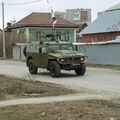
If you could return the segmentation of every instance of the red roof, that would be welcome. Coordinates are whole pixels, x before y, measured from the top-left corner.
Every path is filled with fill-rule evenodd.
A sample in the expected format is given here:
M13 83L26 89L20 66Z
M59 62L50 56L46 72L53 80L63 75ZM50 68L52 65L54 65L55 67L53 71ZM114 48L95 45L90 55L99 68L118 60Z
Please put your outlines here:
M51 27L52 26L51 13L40 13L34 12L36 13L32 13L19 21L12 26L12 28L25 27ZM57 22L55 25L57 27L69 27L76 28L77 26L77 25L62 18L58 16L56 16Z

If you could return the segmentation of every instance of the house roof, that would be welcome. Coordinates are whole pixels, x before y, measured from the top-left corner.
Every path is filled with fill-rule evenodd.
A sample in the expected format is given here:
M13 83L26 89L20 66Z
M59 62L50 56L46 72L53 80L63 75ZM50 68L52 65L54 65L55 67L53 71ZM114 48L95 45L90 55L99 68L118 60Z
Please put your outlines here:
M113 9L115 8L114 6L112 10L112 8L102 13L104 14L101 15L94 21L90 24L81 32L79 33L82 34L88 34L99 33L112 32L116 32L120 31L120 8L119 10L117 5L117 9Z
M106 11L111 11L116 10L120 10L120 3L118 4L113 6L107 9Z
M12 24L11 28L26 27L51 27L52 25L51 17L51 13L44 13L34 12L32 13L19 21L13 25ZM56 16L57 22L55 25L57 27L71 27L76 28L77 26L73 23L66 20L58 16Z

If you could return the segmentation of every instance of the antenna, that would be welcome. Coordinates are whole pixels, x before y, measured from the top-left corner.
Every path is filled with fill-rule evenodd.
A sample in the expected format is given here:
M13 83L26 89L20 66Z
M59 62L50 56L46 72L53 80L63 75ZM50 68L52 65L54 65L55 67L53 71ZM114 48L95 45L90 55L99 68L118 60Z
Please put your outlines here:
M15 16L13 16L13 20L9 22L11 22L13 25L16 21L16 20Z

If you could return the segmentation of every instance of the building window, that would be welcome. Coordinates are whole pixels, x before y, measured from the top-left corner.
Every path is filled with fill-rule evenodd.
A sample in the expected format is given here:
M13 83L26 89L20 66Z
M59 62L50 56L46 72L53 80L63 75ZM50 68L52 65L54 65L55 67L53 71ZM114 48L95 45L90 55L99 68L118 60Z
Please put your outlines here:
M61 32L56 32L56 34L57 38L55 39L60 40L61 40Z
M69 33L70 32L60 33L62 32L57 32L56 34L57 38L55 39L63 41L69 41L70 38Z
M81 16L81 21L88 21L88 12L86 11L82 11L80 12Z
M69 32L65 32L64 34L65 38L65 41L68 41L69 39Z
M43 33L41 32L37 32L36 35L36 41L41 41L45 39L43 38L45 38Z
M17 38L19 42L20 42L24 43L25 41L25 36L24 31L19 31L18 36L18 38Z

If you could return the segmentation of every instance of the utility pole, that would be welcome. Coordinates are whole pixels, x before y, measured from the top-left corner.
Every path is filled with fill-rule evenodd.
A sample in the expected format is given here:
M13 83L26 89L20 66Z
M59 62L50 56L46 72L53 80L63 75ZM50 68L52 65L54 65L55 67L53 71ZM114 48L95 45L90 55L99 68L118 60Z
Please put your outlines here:
M2 2L2 18L3 30L3 56L4 60L6 57L6 48L5 35L5 28L4 15L4 2Z
M48 0L47 0L48 12L50 12L50 8L49 5L50 1Z

